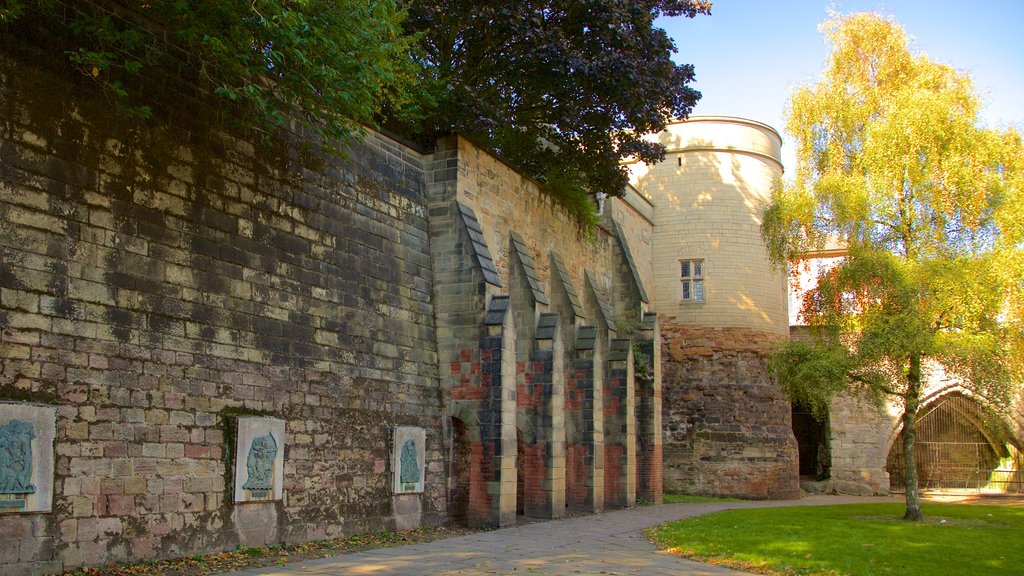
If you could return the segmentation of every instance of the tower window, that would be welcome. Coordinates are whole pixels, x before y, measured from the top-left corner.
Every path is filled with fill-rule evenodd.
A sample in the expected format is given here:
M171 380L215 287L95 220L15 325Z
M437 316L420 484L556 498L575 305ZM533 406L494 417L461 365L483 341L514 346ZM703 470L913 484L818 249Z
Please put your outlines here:
M704 302L703 269L703 259L699 260L680 260L681 286L681 300L691 302Z

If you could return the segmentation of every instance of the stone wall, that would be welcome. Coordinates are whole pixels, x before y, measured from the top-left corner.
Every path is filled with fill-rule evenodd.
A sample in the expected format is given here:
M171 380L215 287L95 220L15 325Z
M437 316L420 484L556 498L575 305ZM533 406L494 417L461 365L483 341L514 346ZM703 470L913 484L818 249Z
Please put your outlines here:
M631 164L634 186L653 203L654 234L651 249L653 282L652 295L661 328L660 363L661 374L664 481L666 491L760 498L783 498L798 495L798 450L791 428L789 399L769 379L764 362L771 346L788 336L785 276L770 266L760 233L761 212L781 171L779 135L769 126L746 119L708 116L673 123L653 138L667 147L666 160L656 165ZM683 261L687 262L688 277L683 279ZM683 293L684 281L691 295Z
M867 495L889 493L890 485L886 464L894 427L898 425L898 416L870 401L844 395L833 400L829 416L831 471L831 488L837 493Z
M445 515L445 497L429 245L421 155L377 135L351 149L347 160L307 150L298 140L288 147L255 146L197 107L165 108L146 124L121 121L87 82L76 85L72 71L26 64L4 56L0 70L0 400L57 406L53 512L0 515L4 573L39 573L116 561L165 557L395 528L390 428L400 425L426 428L425 487L402 511L404 522L439 523ZM263 416L284 420L282 499L235 504L233 500L236 417Z
M627 188L625 197L608 199L601 226L590 236L537 184L463 137L448 138L427 155L373 132L338 158L297 133L265 146L238 132L202 97L170 84L152 121L121 120L92 86L58 64L5 57L0 66L0 400L6 406L56 408L52 511L0 515L1 549L13 572L46 572L114 561L148 559L439 523L453 517L481 527L513 524L517 511L554 519L570 508L589 512L661 499L663 451L665 486L678 491L768 498L795 495L796 459L787 404L765 378L763 358L784 302L753 252L754 205L773 171L763 152L716 149L714 193L727 201L729 217L681 221L675 205ZM703 311L678 303L678 257L708 257L710 299ZM399 428L407 438L425 439L425 450L397 470ZM269 485L250 482L263 461ZM678 251L679 228L687 228L686 255ZM667 216L662 237L654 228L659 213Z
M608 379L608 350L615 335L614 315L632 309L638 317L642 304L637 279L625 248L651 235L651 222L628 202L644 203L639 197L608 200L606 218L591 238L539 185L463 137L441 141L429 167L428 188L438 341L442 394L446 401L448 453L481 455L470 463L487 473L460 472L454 456L448 490L459 495L458 478L470 477L467 521L473 525L507 525L515 522L516 513L549 518L562 517L568 507L594 512L608 504L627 505L636 500L636 419L632 374ZM608 397L629 397L616 412L615 476L618 489L613 498L607 492L605 425ZM645 410L660 410L660 395L650 394ZM647 483L650 499L660 498L660 483ZM502 366L483 369L499 349ZM657 422L650 414L642 422Z
M791 429L790 406L782 391L770 380L765 367L765 356L779 337L747 329L717 329L686 327L661 317L664 358L663 369L664 482L666 491L709 495L754 498L792 498L800 495L797 445Z
M760 231L761 211L768 202L777 179L782 177L780 136L771 128L761 123L738 118L697 116L671 124L655 138L667 148L665 161L654 165L631 164L634 186L654 203L654 237L652 243L653 279L652 296L659 314L673 317L682 324L693 326L749 328L784 337L788 332L787 293L786 277L770 265ZM703 260L703 300L683 300L680 284L680 260Z

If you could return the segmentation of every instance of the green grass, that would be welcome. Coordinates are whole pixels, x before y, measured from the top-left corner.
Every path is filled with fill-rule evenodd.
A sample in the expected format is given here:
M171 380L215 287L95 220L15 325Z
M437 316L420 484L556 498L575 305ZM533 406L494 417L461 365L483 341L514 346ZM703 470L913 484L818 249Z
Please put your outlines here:
M764 574L850 576L886 575L943 576L958 574L1005 576L1011 574L1024 574L1024 507L925 504L922 508L926 518L921 524L901 521L904 505L896 503L829 506L734 510L679 521L649 530L647 534L659 546L693 559Z
M664 503L696 503L719 502L736 502L741 500L733 498L724 498L703 496L684 494L670 494L666 493L663 498Z

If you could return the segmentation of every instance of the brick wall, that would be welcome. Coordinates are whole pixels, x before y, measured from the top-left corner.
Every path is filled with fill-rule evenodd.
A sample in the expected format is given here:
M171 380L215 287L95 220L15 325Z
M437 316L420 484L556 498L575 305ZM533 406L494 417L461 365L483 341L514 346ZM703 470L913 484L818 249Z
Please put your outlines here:
M635 385L637 424L637 497L652 503L661 503L663 499L663 434L661 418L662 402L661 378L656 379L653 370L655 340L642 340L634 348L634 352L639 358L637 363L644 367L642 373L635 375Z
M584 402L588 389L593 387L593 360L589 358L578 358L575 363L575 369L569 372L566 379L565 403L566 445L566 467L565 471L566 493L566 506L570 509L583 509L587 502L587 492L588 469L586 459L590 442L586 442L584 438L585 430L588 423L584 416Z
M635 408L636 404L632 349L628 340L616 338L610 346L607 377L604 382L603 396L604 456L605 472L604 476L605 504L609 506L629 506L635 503L637 478L636 457L637 440Z
M422 158L379 135L352 149L347 160L306 151L300 146L263 148L235 135L216 119L190 109L163 109L146 125L122 123L88 84L76 85L68 70L31 66L5 56L0 69L0 399L57 405L56 474L52 514L0 516L4 545L17 540L18 556L3 555L9 571L45 572L82 565L231 549L241 542L292 542L393 527L388 428L400 424L427 428L426 493L421 497L425 523L439 522L444 512L438 383ZM236 415L269 415L286 420L283 501L240 506L232 504L233 420Z

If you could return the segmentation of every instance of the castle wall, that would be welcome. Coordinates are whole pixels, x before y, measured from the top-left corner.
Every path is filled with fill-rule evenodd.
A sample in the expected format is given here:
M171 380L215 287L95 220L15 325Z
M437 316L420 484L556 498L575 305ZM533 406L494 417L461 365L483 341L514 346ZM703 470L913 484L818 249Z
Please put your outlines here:
M620 310L641 309L636 288L613 224L608 220L589 237L537 184L461 136L443 141L433 159L429 189L439 352L442 394L448 401L445 413L463 423L470 420L472 450L486 456L480 462L489 475L475 480L488 488L470 489L469 523L480 525L507 525L515 522L516 511L530 516L561 517L568 507L597 512L605 507L605 457L603 394L626 394L627 377L613 383L602 376L610 371L594 362L606 362L612 336L606 315ZM608 214L614 214L630 242L642 243L651 236L651 223L640 211L619 199L608 199ZM512 365L499 373L482 369L492 354L482 347L481 333L504 339L504 360ZM637 437L631 429L612 464L622 463L624 474L635 476L635 448L626 449ZM629 505L637 496L625 491L613 504ZM608 303L608 311L597 305L594 290ZM483 413L500 414L500 418L475 421ZM581 331L590 334L588 343L579 343ZM454 436L450 450L458 452Z
M428 230L421 156L376 134L349 151L349 159L250 144L192 106L142 124L122 122L90 85L4 57L0 65L0 403L23 414L36 405L57 407L52 510L40 514L0 509L0 546L6 570L41 573L111 562L188 555L254 545L294 542L442 521L446 512ZM419 490L401 496L393 491L392 428L397 425L426 430ZM284 457L266 490L238 488L261 462L234 454L242 440L261 446L269 464ZM255 417L258 430L250 434L237 422Z
M633 185L653 201L655 222L652 250L655 301L662 333L663 411L665 489L669 491L764 498L784 498L798 494L798 453L791 429L789 404L782 391L770 382L764 363L772 345L788 337L786 277L771 267L760 235L760 210L768 202L773 184L781 176L780 139L771 127L738 118L697 117L670 125L656 138L668 148L665 161L652 166L632 164ZM682 261L690 262L690 278L682 278ZM701 275L695 275L694 263L701 263ZM689 294L682 289L688 280Z
M298 134L269 146L249 144L195 94L168 94L146 125L116 118L103 98L86 86L70 87L66 71L12 59L0 61L0 331L0 433L53 439L51 452L33 453L34 478L52 478L52 493L4 498L0 522L12 569L39 574L110 562L142 560L437 524L453 516L478 526L513 524L521 491L532 516L561 517L569 500L588 512L636 501L638 422L655 422L660 400L650 377L639 416L631 367L623 357L612 374L610 346L630 352L629 341L615 338L612 315L641 307L632 243L644 269L651 236L650 205L639 198L608 200L610 216L591 238L535 184L461 137L441 142L434 154L422 154L374 132L340 156L319 152ZM615 436L604 443L605 403L614 397ZM566 483L567 435L573 437L573 482ZM644 481L644 498L660 499L660 482ZM612 462L616 491L605 490L605 461ZM633 339L657 339L655 324Z

